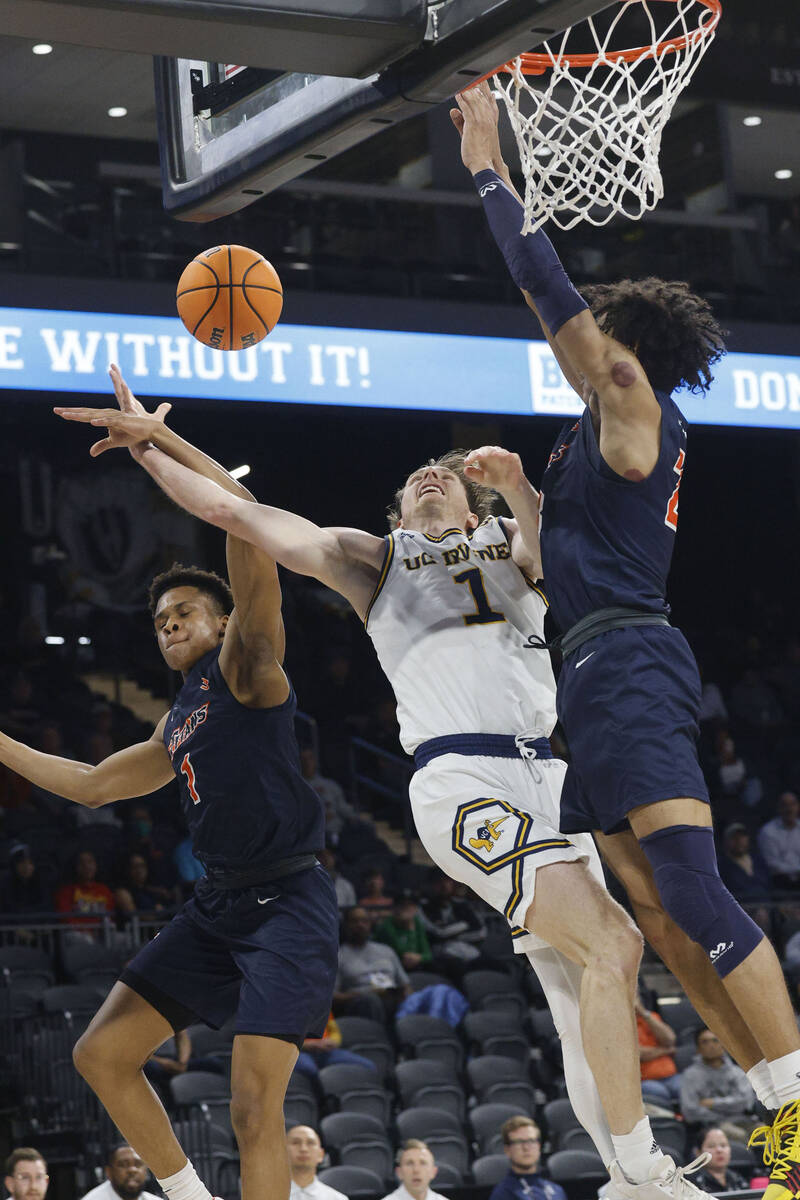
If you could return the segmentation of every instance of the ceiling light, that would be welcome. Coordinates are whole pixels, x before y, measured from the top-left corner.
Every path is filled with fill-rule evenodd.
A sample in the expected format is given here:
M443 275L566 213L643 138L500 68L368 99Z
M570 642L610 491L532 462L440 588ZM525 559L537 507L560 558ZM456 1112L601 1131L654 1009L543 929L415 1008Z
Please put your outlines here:
M78 638L78 645L91 645L91 638L86 636L82 636Z
M747 127L756 127L762 125L762 118L757 115L749 115L744 117L742 123Z
M793 178L793 173L791 169L785 168L783 169L775 170L774 177L779 180L787 180Z
M46 55L52 52L53 46L47 43L38 43L32 46L32 50L33 54L41 56Z
M246 463L231 470L230 474L233 479L238 479L242 478L250 473L251 467Z
M128 110L122 106L114 106L108 109L108 116L112 118L121 118L127 116Z
M47 645L65 645L65 640L63 636L49 635L51 636L46 636L44 640Z

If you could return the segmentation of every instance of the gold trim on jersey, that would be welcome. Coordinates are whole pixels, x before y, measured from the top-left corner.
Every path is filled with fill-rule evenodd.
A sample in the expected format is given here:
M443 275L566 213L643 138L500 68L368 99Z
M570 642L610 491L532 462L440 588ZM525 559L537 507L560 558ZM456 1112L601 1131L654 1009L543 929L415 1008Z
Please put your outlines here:
M377 599L385 584L394 555L395 545L394 534L391 533L386 536L386 547L379 577L366 611L364 619L364 626L366 628L371 611Z
M550 607L548 598L545 593L522 568L518 568L520 571L528 587L536 592L545 603L546 607Z
M445 531L441 535L435 536L424 533L419 534L428 540L437 543L439 543L449 536L456 533L468 539L472 538L472 532L456 528L452 528Z

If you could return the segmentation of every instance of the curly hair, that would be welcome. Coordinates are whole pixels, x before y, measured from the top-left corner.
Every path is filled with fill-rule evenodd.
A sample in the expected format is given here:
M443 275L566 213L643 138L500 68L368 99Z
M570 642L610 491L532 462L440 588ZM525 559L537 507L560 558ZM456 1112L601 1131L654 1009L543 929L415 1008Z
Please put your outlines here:
M430 459L424 464L409 472L409 476L426 466L444 467L454 472L464 486L470 511L476 514L481 522L492 516L498 503L499 497L493 489L475 483L464 475L464 460L469 451L462 449L452 449L436 459ZM396 491L386 514L390 529L396 529L401 519L401 508L403 496L406 486L405 481Z
M228 615L232 612L234 605L233 596L229 585L220 575L192 566L188 567L176 562L171 567L154 578L148 592L149 609L151 616L155 616L155 611L159 600L164 593L170 589L185 586L192 586L208 595L213 599L221 614Z
M683 385L693 392L706 393L712 381L711 367L725 352L725 332L716 320L708 302L692 292L686 282L670 281L650 277L642 280L622 280L616 283L591 285L580 289L600 328L636 354L653 388L670 393Z

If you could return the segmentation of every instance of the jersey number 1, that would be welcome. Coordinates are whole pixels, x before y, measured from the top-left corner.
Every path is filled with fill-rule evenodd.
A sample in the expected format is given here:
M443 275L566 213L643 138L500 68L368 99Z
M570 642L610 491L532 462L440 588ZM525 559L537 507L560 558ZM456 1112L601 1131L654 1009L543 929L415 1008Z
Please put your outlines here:
M184 757L181 764L180 771L186 778L187 782L188 790L192 800L195 805L200 803L200 798L196 789L196 777L194 769L190 761L188 752Z
M673 469L678 477L676 485L668 503L665 519L665 524L675 532L677 531L678 517L678 505L679 491L681 484L685 458L685 454L683 449L681 449Z
M466 584L469 588L476 607L476 612L464 615L463 619L466 625L484 624L505 621L504 614L491 608L486 592L483 577L480 568L474 567L452 577L457 584Z

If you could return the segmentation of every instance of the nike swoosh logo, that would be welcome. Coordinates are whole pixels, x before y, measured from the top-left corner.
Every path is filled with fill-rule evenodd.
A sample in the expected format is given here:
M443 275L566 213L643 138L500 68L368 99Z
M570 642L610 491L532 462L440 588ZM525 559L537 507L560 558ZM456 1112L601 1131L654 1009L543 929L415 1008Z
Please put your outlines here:
M268 903L273 900L277 899L279 897L269 897L264 899L258 898L257 899L258 904L263 905Z
M592 652L575 664L575 669L577 669L592 657L595 652Z

